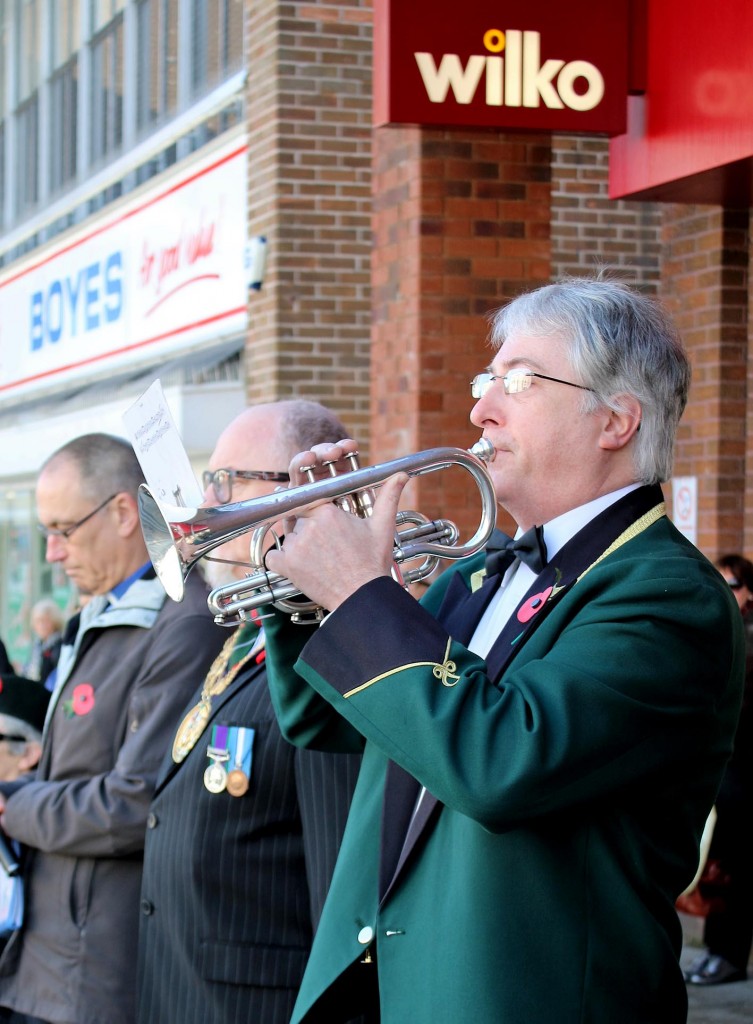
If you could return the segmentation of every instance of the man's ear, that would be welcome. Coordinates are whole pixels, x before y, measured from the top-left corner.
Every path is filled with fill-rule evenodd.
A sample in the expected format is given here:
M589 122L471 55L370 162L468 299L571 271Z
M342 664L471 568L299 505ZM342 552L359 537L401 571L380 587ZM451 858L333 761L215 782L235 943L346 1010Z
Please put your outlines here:
M19 758L18 765L21 773L27 772L35 768L40 759L42 751L42 746L37 740L30 740L26 742L26 748L24 754Z
M640 427L642 412L639 400L634 395L618 395L616 398L621 410L607 409L605 420L599 442L601 448L607 450L619 450L625 447L635 435Z
M117 519L117 526L119 534L123 537L130 537L135 531L140 530L140 521L138 513L138 507L135 498L126 492L119 492L111 502Z

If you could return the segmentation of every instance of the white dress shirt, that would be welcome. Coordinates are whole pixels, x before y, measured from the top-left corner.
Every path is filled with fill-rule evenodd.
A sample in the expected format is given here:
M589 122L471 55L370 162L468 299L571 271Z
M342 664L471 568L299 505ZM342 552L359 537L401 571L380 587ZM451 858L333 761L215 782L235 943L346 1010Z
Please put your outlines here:
M468 646L473 653L486 657L511 615L533 583L536 574L525 564L516 560L506 571L497 592L491 600L479 622ZM543 525L543 534L549 562L569 540L599 514L625 495L642 485L635 483L604 495L559 516ZM518 528L516 538L525 532Z

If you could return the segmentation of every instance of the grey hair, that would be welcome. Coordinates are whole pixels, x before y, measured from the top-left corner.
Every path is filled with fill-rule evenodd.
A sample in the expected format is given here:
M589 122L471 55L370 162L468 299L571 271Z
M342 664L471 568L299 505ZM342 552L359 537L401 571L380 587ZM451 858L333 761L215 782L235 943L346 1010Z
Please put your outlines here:
M44 597L37 601L32 607L31 611L33 615L45 616L52 622L57 630L61 630L66 620L64 613L58 604L52 598Z
M294 399L277 402L283 413L283 425L281 442L287 449L288 458L291 458L299 452L309 450L313 445L321 443L336 443L348 436L346 428L334 412L317 402L303 399Z
M617 411L625 411L619 396L632 395L641 405L640 431L635 434L634 460L637 480L647 484L665 481L671 477L676 430L687 401L691 372L689 360L672 319L658 303L617 281L594 279L569 279L521 295L491 316L491 343L498 349L513 332L538 337L555 337L565 341L576 380L592 389L593 393L583 392L583 412L591 413L601 405Z
M119 437L102 433L90 433L74 439L55 451L42 465L42 471L56 462L68 460L75 465L80 475L82 492L93 500L103 500L112 495L124 492L136 497L139 485L145 481L140 465L131 444Z

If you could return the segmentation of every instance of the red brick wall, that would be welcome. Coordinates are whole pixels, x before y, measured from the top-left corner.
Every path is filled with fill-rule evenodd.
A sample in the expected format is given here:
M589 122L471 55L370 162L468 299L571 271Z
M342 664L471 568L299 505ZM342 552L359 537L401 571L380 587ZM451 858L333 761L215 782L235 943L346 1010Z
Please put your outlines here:
M608 141L602 137L554 136L552 144L552 276L572 275L576 276L591 275L603 268L650 294L656 293L660 279L661 239L661 211L658 204L611 200L608 194L608 172L609 150Z
M727 210L717 206L666 205L663 210L663 230L662 295L680 329L694 366L690 401L680 426L675 467L676 476L697 476L699 497L698 546L712 559L721 554L744 549L745 477L747 455L748 361L749 246L748 211Z
M373 460L377 461L439 445L470 446L480 433L467 420L472 404L468 388L471 377L489 362L486 316L521 290L549 280L550 153L547 138L513 137L484 132L381 128L374 133L374 210L372 396ZM451 514L472 532L477 521L478 494L460 470L423 477L410 497L424 514Z
M615 201L608 198L608 144L601 138L517 136L488 132L371 128L371 0L312 3L247 0L249 171L249 234L269 237L269 262L263 289L249 295L250 323L246 359L249 400L260 401L299 393L333 405L364 444L366 458L372 463L438 445L469 446L478 433L467 421L472 402L466 391L469 378L488 361L486 314L521 291L564 274L591 274L604 267L666 300L677 315L695 367L691 403L681 426L676 474L699 476L701 509L700 546L713 557L720 551L753 547L753 524L745 536L746 469L753 456L747 449L748 365L748 212ZM430 514L452 514L466 529L475 527L475 493L462 477L443 473L429 476L412 485L411 503Z
M263 289L249 294L249 327L246 352L247 390L251 402L298 396L320 400L338 410L352 434L368 439L369 399L371 212L371 0L335 0L312 3L247 0L245 29L248 74L247 103L249 143L248 234L268 237L268 266Z

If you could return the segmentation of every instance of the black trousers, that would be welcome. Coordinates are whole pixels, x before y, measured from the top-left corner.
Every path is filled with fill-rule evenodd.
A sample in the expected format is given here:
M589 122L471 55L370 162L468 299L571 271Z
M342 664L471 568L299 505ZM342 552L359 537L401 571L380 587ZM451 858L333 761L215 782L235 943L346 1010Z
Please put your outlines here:
M730 877L730 883L725 892L723 909L710 912L705 923L703 940L710 953L722 956L740 970L746 970L753 942L753 842L750 826L750 817L753 806L753 794L745 776L735 770L731 763L724 778L716 803L718 815L709 856L718 858Z

